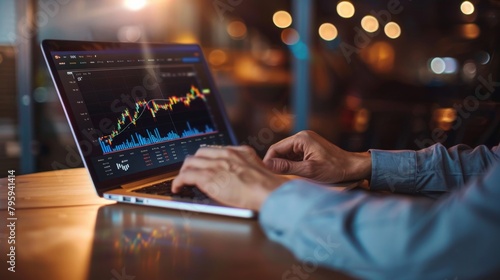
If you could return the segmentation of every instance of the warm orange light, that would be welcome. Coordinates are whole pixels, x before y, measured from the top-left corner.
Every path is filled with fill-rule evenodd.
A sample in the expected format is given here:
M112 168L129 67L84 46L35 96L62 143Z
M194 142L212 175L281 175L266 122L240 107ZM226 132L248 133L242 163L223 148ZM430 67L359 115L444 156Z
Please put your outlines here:
M212 65L217 66L224 64L227 60L227 54L223 51L219 49L218 49L211 51L208 58L209 58L209 61Z
M477 38L480 34L480 28L474 23L469 23L467 24L463 24L461 29L463 37L464 37L467 39L473 39Z
M376 18L372 16L368 15L364 17L363 17L361 21L361 25L364 30L368 32L372 33L378 30L379 26L379 24Z
M377 42L364 49L361 54L361 58L374 70L381 73L388 72L393 69L395 58L395 52L393 47L389 44L381 41L382 42Z
M434 117L436 121L443 122L451 123L451 122L455 121L456 117L456 110L452 108L439 108L434 111Z
M361 133L366 131L369 125L370 117L370 112L366 109L363 108L356 112L356 114L354 120L354 130L357 132Z
M452 123L456 120L457 114L456 110L453 108L439 108L434 110L433 114L433 118L435 122L437 127L445 131L447 131L451 129L451 127Z
M341 17L346 18L350 18L354 15L355 11L354 5L350 2L344 1L338 3L336 8L337 12Z
M183 44L189 44L196 43L198 42L197 37L193 34L189 32L183 32L175 37L173 40L173 42Z
M465 1L461 4L460 9L464 15L471 15L474 11L475 10L474 6L471 2L467 1Z
M228 24L227 29L228 34L234 39L244 39L247 33L247 28L245 24L241 21L235 20Z
M273 22L277 27L281 28L285 28L289 27L292 23L292 18L290 14L288 12L284 11L278 11L274 13L273 18Z
M394 39L398 38L401 34L401 29L399 25L397 23L393 22L390 22L385 25L384 30L384 31L388 38Z
M330 41L334 40L338 35L338 33L337 29L333 24L329 23L323 23L319 28L318 33L319 31L319 35L323 40Z
M288 29L284 29L281 33L281 38L284 43L288 45L293 45L297 43L300 39L300 37L298 33L295 29L291 28L286 28Z
M125 0L124 4L126 8L127 8L131 10L136 11L141 9L145 7L147 3L147 0Z

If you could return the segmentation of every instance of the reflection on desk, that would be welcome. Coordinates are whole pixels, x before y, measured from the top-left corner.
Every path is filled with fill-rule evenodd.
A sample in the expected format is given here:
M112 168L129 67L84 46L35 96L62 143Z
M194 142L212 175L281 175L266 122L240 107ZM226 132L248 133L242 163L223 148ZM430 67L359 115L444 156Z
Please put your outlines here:
M100 259L105 254L110 262L92 262L90 270L90 278L95 278L101 276L107 272L111 275L113 269L121 273L123 268L128 275L140 275L146 279L154 278L160 274L162 278L195 279L215 278L214 279L228 278L232 279L244 277L259 278L263 276L268 277L281 278L279 273L258 269L264 268L273 262L259 248L276 250L276 253L284 253L282 248L269 242L263 238L254 238L262 235L256 221L250 221L195 213L144 207L138 207L127 205L113 205L102 207L99 211L93 245L92 259Z
M297 268L304 272L302 262L295 259L285 248L267 239L261 230L257 220L250 220L175 210L123 204L104 205L101 199L94 200L94 205L78 205L80 200L70 192L84 193L92 189L89 182L78 176L87 176L82 171L61 173L49 172L37 180L28 180L19 175L16 188L23 194L31 193L32 199L25 201L22 209L16 210L16 273L7 271L7 231L2 231L0 236L2 268L0 272L0 279L116 279L262 279L282 279L285 273ZM308 275L308 279L349 279L336 272L318 268ZM64 187L73 187L65 192L52 192L48 186L58 180L61 176ZM64 200L61 207L39 207L49 201ZM0 210L0 219L6 222L7 210ZM77 201L77 206L66 206L73 200ZM296 279L297 274L288 274L288 279ZM87 196L86 202L93 200ZM55 196L47 199L49 195Z

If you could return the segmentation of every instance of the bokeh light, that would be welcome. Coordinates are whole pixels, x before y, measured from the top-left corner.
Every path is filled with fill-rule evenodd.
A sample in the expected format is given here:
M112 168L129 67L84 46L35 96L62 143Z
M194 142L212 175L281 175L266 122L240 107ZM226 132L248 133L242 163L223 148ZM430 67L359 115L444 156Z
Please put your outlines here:
M484 51L480 51L476 53L475 58L477 62L483 65L485 65L489 63L491 58L490 54L488 52Z
M215 49L209 53L208 59L210 63L211 64L215 66L219 66L227 62L227 55L224 51L219 49Z
M463 24L461 27L461 33L464 38L469 39L473 39L477 38L480 34L480 30L478 26L474 23L470 23L466 24Z
M277 27L281 28L285 28L289 27L292 23L292 18L290 14L288 12L284 11L278 11L274 13L273 18L273 22Z
M435 110L435 115L438 121L451 123L451 122L455 121L456 117L456 110L452 108L441 108Z
M372 33L378 30L379 26L379 24L376 18L372 16L368 15L364 17L363 17L361 21L361 25L364 30L368 32Z
M461 4L460 8L461 12L466 15L471 15L474 11L475 10L474 6L471 2L467 1L465 1Z
M293 45L297 43L300 39L300 37L298 33L295 29L291 28L286 28L288 29L284 29L281 33L281 38L283 42L284 43L288 45Z
M451 57L444 57L443 60L445 64L445 66L444 73L449 74L456 73L458 69L458 63L456 59Z
M124 26L119 29L118 32L117 36L119 41L124 42L137 42L142 36L142 31L140 27L135 25L132 25L128 26Z
M384 31L387 37L394 39L398 38L401 34L401 29L399 25L396 23L394 22L390 22L386 24L384 28Z
M337 12L341 17L346 18L350 18L354 15L355 11L354 5L350 2L344 1L338 3L336 8Z
M472 61L466 61L468 62L464 63L462 70L463 77L467 80L472 80L475 76L477 72L477 68L474 62Z
M246 25L242 21L236 20L231 22L230 22L227 27L227 31L230 36L234 39L241 39L245 38L247 33L247 29Z
M361 54L361 58L375 71L381 73L387 73L391 71L394 67L395 55L396 54L394 48L388 43L383 41L379 41L372 44L362 50Z
M438 57L436 57L432 59L430 63L430 70L436 74L440 74L444 73L446 67L445 62L442 58Z
M333 24L329 23L323 23L319 28L318 33L319 31L319 35L323 40L330 41L334 40L338 35L338 31L336 27Z
M456 119L457 117L457 111L453 108L438 108L433 111L433 119L437 127L445 131L451 130L452 124Z
M199 43L197 38L196 35L190 32L183 32L181 33L176 35L172 40L172 42L178 43L181 44L188 44Z
M48 92L47 88L43 87L39 87L35 89L33 93L33 99L38 103L44 103L48 101Z
M353 127L355 132L361 133L366 131L369 126L370 122L370 113L367 109L363 108L359 110L358 110L355 115Z
M147 0L125 0L124 4L127 9L135 11L139 10L145 7L147 3Z

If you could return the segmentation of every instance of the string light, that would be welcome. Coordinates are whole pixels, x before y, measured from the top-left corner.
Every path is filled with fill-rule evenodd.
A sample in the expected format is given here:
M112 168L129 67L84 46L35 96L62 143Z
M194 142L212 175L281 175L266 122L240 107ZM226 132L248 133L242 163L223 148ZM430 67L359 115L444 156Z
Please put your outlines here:
M393 22L390 22L385 25L384 30L384 31L388 38L394 39L398 38L401 34L401 29L399 25L397 23Z
M350 2L344 1L338 3L336 8L337 12L341 17L346 18L350 18L354 15L355 11L354 5Z
M273 18L273 22L277 27L281 28L285 28L289 27L292 23L292 18L290 14L288 12L284 11L278 11L274 13Z
M364 30L368 32L372 33L378 30L379 26L379 24L376 18L372 16L368 15L364 17L363 17L361 21L361 25Z
M461 12L466 15L471 15L474 11L475 10L474 6L471 2L467 1L465 1L461 4L460 8Z
M319 30L318 31L321 38L326 41L331 41L335 39L338 35L338 33L337 29L333 24L329 23L323 23L319 28Z

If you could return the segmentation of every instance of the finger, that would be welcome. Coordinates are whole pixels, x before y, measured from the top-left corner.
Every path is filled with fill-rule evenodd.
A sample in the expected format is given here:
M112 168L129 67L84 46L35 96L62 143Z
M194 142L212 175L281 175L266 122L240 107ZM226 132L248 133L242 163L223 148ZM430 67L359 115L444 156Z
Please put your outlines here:
M177 193L183 186L190 185L194 185L200 187L204 181L205 182L214 175L208 169L194 168L187 168L179 173L173 181L172 184L172 192Z
M294 155L299 155L303 154L303 150L302 145L299 145L298 138L295 136L291 136L280 141L272 145L268 150L264 158L264 161L274 158L287 158L294 157Z
M229 149L232 149L239 152L244 158L247 162L249 161L251 162L252 160L260 165L263 165L261 157L258 156L255 150L251 147L247 145L243 145L241 146L228 146Z
M186 158L181 168L181 172L182 171L186 169L193 168L201 169L204 168L221 169L230 170L231 168L230 163L227 161L222 159L212 158L208 158L200 156L192 156Z
M247 145L242 145L240 146L226 146L227 149L229 149L240 152L247 154L252 154L256 155L256 153L254 149Z
M271 159L264 162L265 165L274 172L280 174L291 175L295 175L305 177L311 177L312 170L310 167L310 163L305 161L300 161L300 162L283 159L279 159Z
M197 157L214 158L212 159L219 158L228 158L234 156L239 152L234 149L231 149L227 147L213 147L207 146L209 147L202 147L198 149L194 156Z
M225 185L226 187L228 178L222 180L217 180L217 177L221 175L221 174L211 170L205 169L190 168L180 173L174 180L172 184L172 192L177 193L184 186L189 185L198 187L201 191L211 198L216 200L222 202L221 198L225 195L227 195L227 190L223 190Z
M250 157L254 157L259 159L260 162L260 159L254 149L249 146L245 145L240 145L242 146L226 146L225 148L236 152L240 155L244 156L246 158L250 156Z
M194 178L196 178L199 176L193 177L195 176L186 176L183 174L188 173L189 173L189 171L185 169L186 170L181 171L174 179L172 182L171 192L175 193L179 192L181 188L185 185L196 185Z
M205 147L199 148L195 154L195 157L202 157L216 159L240 159L244 160L249 158L249 156L260 161L254 150L247 146L228 146L224 147Z
M266 161L272 158L282 157L285 154L287 154L294 149L292 149L293 144L293 140L289 137L282 140L270 146L264 157L263 161Z

